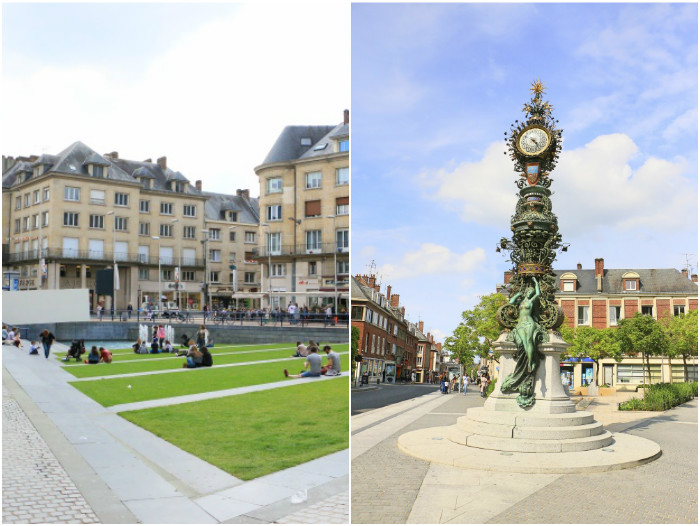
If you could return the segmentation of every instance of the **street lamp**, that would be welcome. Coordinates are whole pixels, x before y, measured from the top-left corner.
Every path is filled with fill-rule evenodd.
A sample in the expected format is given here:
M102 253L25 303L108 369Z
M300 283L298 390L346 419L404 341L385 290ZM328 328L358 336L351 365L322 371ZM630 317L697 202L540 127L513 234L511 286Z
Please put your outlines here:
M233 263L229 262L229 268L231 271L231 282L232 296L232 300L235 300L235 308L238 309L238 300L235 296L238 290L237 283L237 269L236 258L234 254ZM230 232L235 230L236 226L228 226L229 236L229 242L231 241Z
M336 219L337 215L328 215L327 218L333 219L333 228L335 240L334 241L334 251L333 249L334 257L334 314L337 318L338 314L338 310L337 299L338 294L337 289L337 255L338 249L337 242Z
M178 266L176 270L176 280L177 302L178 308L181 308L180 299L181 301L180 294L180 275L182 271L182 264L181 245L181 241L180 236L176 236L178 240ZM172 225L180 220L176 218L171 220Z
M161 249L160 240L160 236L151 236L151 238L158 241L158 299L159 313L162 313L161 299L162 295L161 290L161 260L160 247Z
M268 288L269 304L270 314L272 310L272 308L271 276L271 239L270 226L267 222L260 225L268 228L266 248L268 255Z
M112 302L113 312L117 312L116 289L117 276L116 255L116 216L112 210L105 215L114 215L113 228L112 244L113 246L113 289Z
M208 299L209 309L212 305L211 290L208 283L209 279L208 272L208 266L207 264L208 260L208 256L207 252L209 236L209 229L202 229L201 231L205 236L202 242L204 247L205 269L205 287L208 293Z

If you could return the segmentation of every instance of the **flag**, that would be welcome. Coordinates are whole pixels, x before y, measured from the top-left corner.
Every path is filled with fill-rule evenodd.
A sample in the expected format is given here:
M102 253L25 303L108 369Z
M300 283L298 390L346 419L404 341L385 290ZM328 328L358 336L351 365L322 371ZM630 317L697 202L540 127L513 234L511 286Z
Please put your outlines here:
M114 266L114 290L120 290L120 285L118 269L117 263L115 261Z

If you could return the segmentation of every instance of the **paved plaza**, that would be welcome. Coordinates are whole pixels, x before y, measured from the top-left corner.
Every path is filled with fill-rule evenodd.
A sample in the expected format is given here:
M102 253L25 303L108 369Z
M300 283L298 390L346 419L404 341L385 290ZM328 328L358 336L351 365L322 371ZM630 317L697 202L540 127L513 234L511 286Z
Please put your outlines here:
M421 460L403 454L396 446L399 436L412 430L451 425L471 407L482 406L484 401L475 389L466 394L441 394L436 392L355 416L351 418L352 484L351 506L353 523L567 523L698 523L698 469L698 406L697 399L663 413L633 412L617 412L617 402L632 396L628 394L595 399L585 408L612 433L624 432L654 441L662 447L662 457L650 463L624 470L585 474L514 474L472 469L462 469Z
M3 523L268 523L349 523L349 452L345 450L287 469L245 482L180 449L116 415L113 408L105 408L66 383L76 379L63 370L56 360L26 354L10 346L3 346ZM55 344L51 352L65 353L65 346Z

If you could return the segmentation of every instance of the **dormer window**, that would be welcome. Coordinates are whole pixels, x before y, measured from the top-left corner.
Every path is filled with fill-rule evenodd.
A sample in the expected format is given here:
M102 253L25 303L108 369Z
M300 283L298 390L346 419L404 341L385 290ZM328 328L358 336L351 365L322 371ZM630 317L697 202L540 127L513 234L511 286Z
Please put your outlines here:
M349 139L338 140L338 151L341 152L345 152L349 151Z
M567 272L562 275L560 279L562 284L560 284L562 292L576 292L577 286L577 277L574 273Z
M183 193L185 190L185 183L181 181L173 181L172 183L172 187L171 187L174 192Z
M623 274L622 277L622 290L626 292L635 292L640 290L640 277L638 273L629 271Z
M235 211L228 211L227 214L227 219L232 222L236 222L237 220L237 212Z
M311 138L303 137L302 137L300 142L301 146L310 146L312 145L312 141Z

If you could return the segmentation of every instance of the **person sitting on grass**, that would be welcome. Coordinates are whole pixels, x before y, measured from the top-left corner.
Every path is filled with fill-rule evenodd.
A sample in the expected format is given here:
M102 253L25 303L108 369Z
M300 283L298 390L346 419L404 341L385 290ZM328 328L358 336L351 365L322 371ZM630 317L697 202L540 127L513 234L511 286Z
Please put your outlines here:
M37 346L35 341L30 341L29 355L38 355L38 346Z
M296 353L291 357L305 357L309 354L307 346L304 345L301 341L297 341L297 346Z
M213 359L211 354L206 346L199 347L193 346L192 347L186 359L187 360L185 364L183 364L183 368L211 367L213 364Z
M79 363L81 359L81 355L86 352L83 339L78 340L74 339L66 355L63 359L63 361L68 362L72 357Z
M111 363L112 361L112 354L109 350L104 347L100 347L99 350L100 356L100 360L98 361L105 363Z
M84 362L86 364L98 364L100 361L100 354L98 350L97 346L92 346L91 350Z
M154 337L152 341L150 353L155 354L160 353L160 351L158 343L158 338Z
M304 371L297 375L290 375L287 369L284 369L284 373L285 377L295 378L316 377L321 376L321 357L318 353L318 348L312 345L309 349L309 354L306 358L306 361L304 367L309 369L308 371Z
M175 351L173 347L172 344L169 340L165 340L165 342L163 346L163 352L170 353L176 352Z
M340 358L338 353L332 350L331 346L327 345L322 350L327 353L328 363L324 375L329 376L335 376L340 375L341 371L340 366Z

